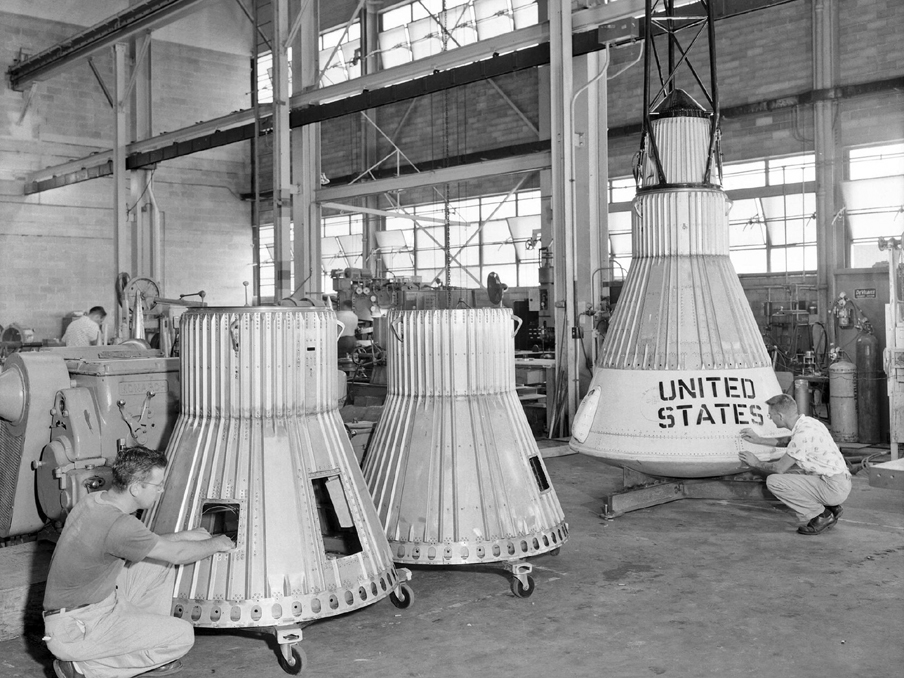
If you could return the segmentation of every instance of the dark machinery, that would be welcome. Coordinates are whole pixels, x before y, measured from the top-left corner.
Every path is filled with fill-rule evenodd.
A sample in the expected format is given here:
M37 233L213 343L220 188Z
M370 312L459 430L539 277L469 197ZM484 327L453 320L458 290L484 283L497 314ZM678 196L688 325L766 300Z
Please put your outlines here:
M111 480L110 464L121 447L137 444L159 449L166 446L178 415L179 393L178 359L164 357L161 351L125 346L48 349L15 353L7 360L0 375L0 485L0 539L39 532L48 522L59 521L84 494L107 488Z

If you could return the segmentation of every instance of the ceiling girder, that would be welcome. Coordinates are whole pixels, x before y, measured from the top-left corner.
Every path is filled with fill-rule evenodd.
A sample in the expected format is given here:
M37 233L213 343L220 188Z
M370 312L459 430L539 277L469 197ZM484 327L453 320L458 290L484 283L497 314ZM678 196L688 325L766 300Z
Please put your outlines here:
M31 82L46 79L74 63L95 55L114 44L127 41L137 34L169 24L218 0L149 0L129 8L57 44L10 67L8 73L11 89L22 90Z

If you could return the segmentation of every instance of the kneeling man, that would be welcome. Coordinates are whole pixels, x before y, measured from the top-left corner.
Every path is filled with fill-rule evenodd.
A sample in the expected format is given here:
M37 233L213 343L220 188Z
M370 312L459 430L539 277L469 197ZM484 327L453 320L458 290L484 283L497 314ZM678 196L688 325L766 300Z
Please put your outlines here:
M68 516L53 556L44 599L45 641L56 659L53 666L57 678L129 678L136 675L167 676L182 669L180 660L194 644L193 625L171 615L176 564L191 563L234 548L232 540L223 535L213 537L202 528L165 535L154 534L133 513L152 507L162 490L166 459L163 453L138 446L121 450L112 466L113 489L86 495Z
M799 413L794 399L785 393L766 400L770 417L778 428L785 428L791 431L786 453L775 462L763 462L750 450L741 450L739 454L741 460L755 470L767 474L766 483L769 490L784 503L797 512L806 524L796 530L803 535L817 535L834 525L842 513L842 505L851 490L851 477L844 458L826 426L814 418ZM747 427L740 432L742 440L763 445L777 446L784 438L764 438Z

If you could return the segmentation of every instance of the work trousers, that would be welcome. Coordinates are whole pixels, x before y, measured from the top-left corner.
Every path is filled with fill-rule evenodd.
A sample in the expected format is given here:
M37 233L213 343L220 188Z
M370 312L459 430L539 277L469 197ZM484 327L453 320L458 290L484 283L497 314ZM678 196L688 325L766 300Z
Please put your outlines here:
M78 669L88 678L129 678L184 656L195 642L192 624L170 615L174 587L175 567L156 561L126 564L118 578L116 591L99 603L44 617L47 648L59 659L75 662Z
M799 473L770 474L766 480L767 488L780 500L799 514L806 523L823 512L826 506L836 506L842 504L850 493L852 484L850 475L841 473L830 476L810 475Z

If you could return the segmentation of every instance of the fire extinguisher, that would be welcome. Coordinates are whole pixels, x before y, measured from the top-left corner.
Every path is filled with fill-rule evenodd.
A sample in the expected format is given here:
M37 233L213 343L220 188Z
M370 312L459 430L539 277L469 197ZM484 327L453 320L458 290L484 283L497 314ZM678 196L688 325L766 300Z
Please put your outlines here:
M852 327L854 323L854 312L853 303L847 297L846 292L841 292L834 305L833 312L836 317L839 329L848 329Z

